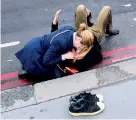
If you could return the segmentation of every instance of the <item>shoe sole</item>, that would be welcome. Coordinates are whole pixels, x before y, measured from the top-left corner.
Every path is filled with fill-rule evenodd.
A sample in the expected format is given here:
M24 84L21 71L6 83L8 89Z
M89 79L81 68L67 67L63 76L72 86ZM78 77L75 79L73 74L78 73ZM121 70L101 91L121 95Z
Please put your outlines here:
M99 105L98 105L101 109L99 111L92 113L73 113L69 111L69 114L73 116L93 116L98 114L102 112L103 112L105 107L103 103L98 102Z

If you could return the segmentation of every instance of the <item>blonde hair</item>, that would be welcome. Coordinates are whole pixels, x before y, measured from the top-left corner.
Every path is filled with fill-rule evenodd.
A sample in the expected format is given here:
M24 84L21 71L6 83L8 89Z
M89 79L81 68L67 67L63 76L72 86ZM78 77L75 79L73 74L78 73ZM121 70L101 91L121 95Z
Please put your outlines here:
M88 30L88 28L85 23L82 23L82 25L81 23L77 32L77 35L82 38L81 44L85 45L86 47L83 48L77 56L76 54L76 59L79 59L77 60L84 58L87 53L91 50L91 47L94 41L94 36L92 32Z

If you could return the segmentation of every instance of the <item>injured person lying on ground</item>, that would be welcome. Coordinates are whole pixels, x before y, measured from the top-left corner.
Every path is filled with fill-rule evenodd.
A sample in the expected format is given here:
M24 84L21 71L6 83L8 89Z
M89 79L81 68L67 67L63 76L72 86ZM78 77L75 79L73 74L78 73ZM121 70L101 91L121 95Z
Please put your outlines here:
M62 10L57 11L55 15L54 19L52 23L51 33L41 36L43 37L38 37L34 38L27 43L24 47L15 54L21 63L23 70L27 73L21 73L20 72L19 77L34 81L39 80L35 82L57 78L72 74L76 74L76 73L84 71L90 68L94 65L99 63L102 61L103 57L101 53L101 47L99 43L99 41L100 37L104 34L113 35L119 34L119 30L113 30L112 27L112 15L111 8L108 6L103 7L98 17L96 22L94 24L90 21L91 17L91 11L88 9L83 5L79 5L76 10L75 15L75 29L71 26L65 26L58 29L59 15L62 11Z

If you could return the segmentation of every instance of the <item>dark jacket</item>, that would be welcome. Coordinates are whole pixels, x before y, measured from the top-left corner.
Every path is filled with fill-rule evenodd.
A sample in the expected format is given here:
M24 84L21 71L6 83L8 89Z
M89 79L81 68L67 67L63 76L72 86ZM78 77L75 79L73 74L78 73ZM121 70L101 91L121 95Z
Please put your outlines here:
M63 61L62 60L61 55L71 50L73 46L73 34L75 31L76 30L72 27L70 26L66 26L56 30L56 31L42 37L38 37L31 40L24 46L24 48L19 51L15 54L18 59L19 59L25 70L27 72L33 75L45 75L50 73L54 73L55 71L56 64L57 64Z

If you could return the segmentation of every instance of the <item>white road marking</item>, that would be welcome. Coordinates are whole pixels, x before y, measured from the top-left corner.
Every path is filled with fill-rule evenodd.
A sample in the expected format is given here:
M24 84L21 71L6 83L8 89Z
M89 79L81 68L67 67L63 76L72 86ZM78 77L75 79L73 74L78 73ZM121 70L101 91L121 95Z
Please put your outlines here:
M13 46L20 44L20 41L16 41L14 42L7 43L1 44L0 43L0 48L6 47Z
M133 18L134 21L136 21L136 18Z
M124 5L121 6L125 7L130 7L131 5L132 4L128 4Z
M7 60L7 62L13 61L13 59L9 59L11 60Z

